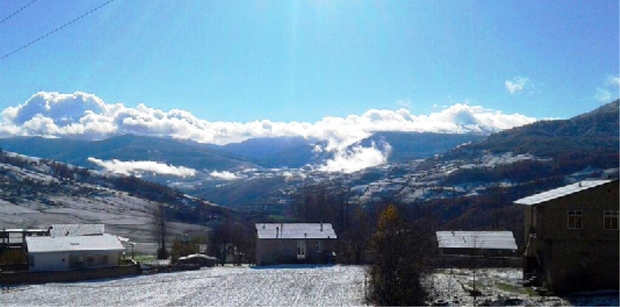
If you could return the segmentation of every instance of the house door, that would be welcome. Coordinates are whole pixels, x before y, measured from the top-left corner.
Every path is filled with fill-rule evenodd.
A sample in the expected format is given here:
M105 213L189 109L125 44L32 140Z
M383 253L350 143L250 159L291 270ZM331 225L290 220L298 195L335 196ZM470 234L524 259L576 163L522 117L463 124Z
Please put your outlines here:
M297 241L297 258L298 260L302 260L306 258L306 241L304 240L301 240Z

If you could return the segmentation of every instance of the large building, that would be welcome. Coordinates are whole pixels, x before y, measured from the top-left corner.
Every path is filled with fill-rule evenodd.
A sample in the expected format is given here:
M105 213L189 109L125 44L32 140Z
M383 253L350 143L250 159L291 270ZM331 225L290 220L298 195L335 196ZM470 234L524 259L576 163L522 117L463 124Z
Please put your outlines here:
M598 180L582 181L517 200L515 204L523 205L525 209L525 237L526 242L524 266L524 278L543 284L555 292L566 292L605 289L619 289L619 239L618 220L619 196L619 180L615 180Z
M256 223L256 230L257 237L256 244L256 263L259 265L282 264L301 263L325 263L333 260L337 236L331 224L327 223Z

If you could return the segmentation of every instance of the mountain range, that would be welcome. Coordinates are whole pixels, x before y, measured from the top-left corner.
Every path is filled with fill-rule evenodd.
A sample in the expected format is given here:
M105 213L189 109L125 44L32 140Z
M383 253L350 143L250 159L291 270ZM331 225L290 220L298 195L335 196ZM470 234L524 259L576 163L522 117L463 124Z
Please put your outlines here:
M545 120L488 135L472 134L449 134L402 132L377 132L345 148L339 153L326 151L327 141L294 137L250 139L240 143L223 145L203 144L185 140L127 135L96 141L26 137L0 139L0 146L4 150L96 169L101 169L89 159L132 161L155 161L159 163L196 169L197 174L185 178L145 173L141 175L146 179L164 183L183 192L221 205L279 215L290 215L288 204L294 203L303 187L323 182L336 182L347 189L349 200L354 203L379 202L396 199L400 202L426 204L444 209L439 214L446 222L451 221L460 225L485 225L489 220L474 220L482 217L469 214L471 208L490 206L498 210L515 210L496 207L498 203L508 207L513 199L561 185L569 181L592 177L617 176L619 155L619 104L617 100L588 113L564 120ZM360 149L375 149L386 157L383 163L353 172L325 172L320 166ZM215 176L213 172L226 173L227 178ZM498 188L503 191L501 200L497 201Z
M0 139L0 147L6 150L30 156L54 160L79 166L95 168L97 166L88 160L92 157L103 160L140 161L150 161L202 170L216 171L233 170L248 168L298 168L307 165L318 165L333 157L333 153L325 151L316 152L316 147L326 147L325 141L295 137L254 138L243 142L224 145L202 144L194 141L131 135L122 135L98 141L35 137L16 137ZM464 143L480 139L484 136L476 134L451 134L403 132L378 132L348 147L390 146L391 150L387 160L393 162L427 158Z

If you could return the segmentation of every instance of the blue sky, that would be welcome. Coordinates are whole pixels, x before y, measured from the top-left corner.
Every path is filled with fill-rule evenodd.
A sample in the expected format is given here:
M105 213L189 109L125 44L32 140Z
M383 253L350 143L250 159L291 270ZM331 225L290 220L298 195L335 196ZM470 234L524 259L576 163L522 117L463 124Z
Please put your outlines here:
M619 53L619 1L324 1L168 1L116 0L102 8L21 51L0 60L0 110L22 104L38 91L68 93L79 91L96 95L109 104L121 103L129 108L141 104L160 110L181 109L209 122L294 121L314 123L328 116L345 117L373 109L388 110L408 109L412 114L428 114L459 103L479 106L509 114L517 113L536 118L567 118L593 109L618 97ZM107 1L47 0L35 2L0 25L0 54L5 55ZM31 0L0 1L0 20L31 1Z

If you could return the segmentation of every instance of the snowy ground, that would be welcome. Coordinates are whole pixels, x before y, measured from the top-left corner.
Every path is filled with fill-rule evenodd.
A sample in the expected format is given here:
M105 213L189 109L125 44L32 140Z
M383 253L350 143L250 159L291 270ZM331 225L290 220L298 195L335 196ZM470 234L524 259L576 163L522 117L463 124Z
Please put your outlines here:
M357 266L281 267L251 268L245 267L225 267L205 268L201 270L162 274L146 275L130 278L91 282L67 283L55 283L17 287L4 291L0 296L0 306L30 306L34 305L57 306L205 306L262 306L266 305L289 306L332 306L363 305L364 268Z
M357 306L364 305L365 279L365 269L361 266L302 266L244 267L231 266L210 268L194 271L145 275L130 278L72 283L54 283L13 287L0 292L0 306L228 306ZM541 297L533 291L520 285L521 273L519 269L477 269L476 274L477 287L483 294L474 301L467 291L473 284L473 271L458 269L453 270L445 269L432 274L427 282L433 296L430 302L454 306L493 305L565 306L572 305L582 306L589 305L618 306L618 294L598 295L586 295L563 298L551 296Z
M465 306L483 305L500 306L510 305L545 306L619 306L618 293L586 293L569 297L542 296L531 288L522 286L522 270L515 268L482 268L474 271L469 269L441 269L432 274L428 280L428 284L432 297L431 301L438 305ZM470 294L474 284L474 273L475 271L476 289L482 293L474 299Z

